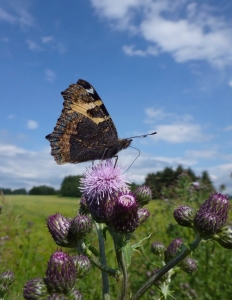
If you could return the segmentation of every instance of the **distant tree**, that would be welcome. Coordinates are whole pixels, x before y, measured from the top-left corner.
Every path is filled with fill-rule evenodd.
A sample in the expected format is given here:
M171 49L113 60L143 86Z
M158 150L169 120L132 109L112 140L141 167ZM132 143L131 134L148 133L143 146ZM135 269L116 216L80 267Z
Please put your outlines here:
M222 193L224 190L225 192L226 186L225 184L221 184L219 187L220 192Z
M12 191L12 194L17 195L26 195L27 193L26 189L24 188L19 188L21 189L16 189Z
M33 187L30 191L29 189L29 194L32 195L55 195L56 193L55 189L53 187L45 186L47 185L43 185L41 186L37 186Z
M136 190L136 187L137 189L140 185L137 184L133 182L130 184L130 189L132 192Z
M203 171L202 174L201 179L200 179L202 184L210 191L214 191L215 190L213 186L212 182L207 171Z
M70 176L65 177L61 185L60 193L62 196L71 197L81 197L81 192L79 189L81 176L78 175L74 176L70 175Z
M12 194L12 190L9 188L0 188L0 191L1 189L4 195L8 195Z

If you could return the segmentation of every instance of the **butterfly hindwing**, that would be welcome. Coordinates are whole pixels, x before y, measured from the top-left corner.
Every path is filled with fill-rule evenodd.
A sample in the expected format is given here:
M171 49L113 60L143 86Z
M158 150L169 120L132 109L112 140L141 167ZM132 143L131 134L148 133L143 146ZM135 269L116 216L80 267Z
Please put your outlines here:
M131 140L127 139L119 140L115 126L104 104L94 88L87 82L81 79L75 84L71 84L65 91L61 93L64 99L64 107L55 127L53 132L45 137L50 141L52 150L51 153L58 164L83 162L91 160L110 158L117 154L120 150L129 146Z

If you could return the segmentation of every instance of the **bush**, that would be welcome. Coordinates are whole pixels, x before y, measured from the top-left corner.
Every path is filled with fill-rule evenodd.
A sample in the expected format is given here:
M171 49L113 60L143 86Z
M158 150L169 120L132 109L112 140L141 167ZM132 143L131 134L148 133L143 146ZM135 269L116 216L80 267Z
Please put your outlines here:
M45 186L47 185L43 185L41 186L37 186L32 188L29 192L30 195L55 195L56 193L55 189L53 187Z

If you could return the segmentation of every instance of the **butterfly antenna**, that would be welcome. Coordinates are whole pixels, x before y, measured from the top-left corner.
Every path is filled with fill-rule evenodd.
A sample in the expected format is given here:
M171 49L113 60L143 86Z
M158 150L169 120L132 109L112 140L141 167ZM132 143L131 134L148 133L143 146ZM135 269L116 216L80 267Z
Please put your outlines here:
M143 138L147 136L157 134L157 132L153 132L153 133L146 134L137 136L134 136L127 139L139 138ZM133 148L133 147L132 146L132 148ZM136 148L135 147L135 149L136 149ZM137 150L138 150L138 149L137 148Z
M128 146L135 149L139 152L137 156L132 162L126 170L127 172L130 168L140 155L140 150L132 146Z

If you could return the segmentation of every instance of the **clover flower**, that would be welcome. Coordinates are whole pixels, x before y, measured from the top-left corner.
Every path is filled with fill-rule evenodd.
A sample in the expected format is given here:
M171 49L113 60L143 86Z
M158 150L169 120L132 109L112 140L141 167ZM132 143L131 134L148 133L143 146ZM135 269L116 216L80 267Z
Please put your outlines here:
M114 161L110 159L101 162L97 165L91 167L87 169L80 181L81 184L80 187L88 204L89 204L93 201L99 203L102 199L110 198L111 194L117 193L121 191L124 191L129 189L127 184L128 182L125 174L123 174L124 169L118 166L119 165L114 166Z

